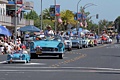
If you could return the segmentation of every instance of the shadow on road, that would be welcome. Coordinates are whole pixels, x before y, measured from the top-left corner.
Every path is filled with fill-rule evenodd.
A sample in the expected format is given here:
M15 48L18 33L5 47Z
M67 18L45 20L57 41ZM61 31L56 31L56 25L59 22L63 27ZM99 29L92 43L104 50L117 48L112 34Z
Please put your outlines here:
M95 73L104 74L120 74L120 72L97 72Z
M41 56L39 57L34 59L61 59L59 57L53 56L52 57L50 56L45 57L47 56Z
M101 56L110 57L120 57L120 54L119 56L117 55L103 55Z

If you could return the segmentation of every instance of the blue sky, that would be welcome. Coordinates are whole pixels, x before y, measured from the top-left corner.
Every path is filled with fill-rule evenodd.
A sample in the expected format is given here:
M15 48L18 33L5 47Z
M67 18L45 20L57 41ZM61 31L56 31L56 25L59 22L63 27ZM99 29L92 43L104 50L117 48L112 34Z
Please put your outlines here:
M90 16L97 14L99 14L99 19L95 19L95 17L92 17L93 22L97 23L100 19L101 20L105 19L109 21L114 21L119 15L120 17L120 0L81 0L80 4L79 2L79 7L82 6L86 5L84 4L92 3L98 6L92 6L85 9L85 11L89 11L91 13ZM76 12L77 10L77 4L79 0L56 0L57 4L60 4L61 6L61 10L68 10L66 9ZM39 14L40 14L41 8L40 9L41 0L26 0L29 1L33 1L34 3L34 10ZM53 4L54 4L54 0L43 0L43 9L51 7L49 6Z

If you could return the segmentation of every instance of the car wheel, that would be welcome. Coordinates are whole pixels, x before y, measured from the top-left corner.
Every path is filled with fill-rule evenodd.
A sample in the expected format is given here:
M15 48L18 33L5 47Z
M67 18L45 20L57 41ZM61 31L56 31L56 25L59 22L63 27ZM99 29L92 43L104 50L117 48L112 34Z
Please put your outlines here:
M88 48L88 45L86 45L85 48Z
M9 61L6 63L10 64L12 62Z
M63 59L63 54L59 54L59 59Z
M84 47L80 46L80 50L81 49Z
M37 55L35 54L31 54L31 59L36 59L37 57Z
M80 49L80 45L79 44L78 49Z
M29 63L29 61L30 60L26 59L26 63Z
M68 51L72 51L72 48L68 48Z

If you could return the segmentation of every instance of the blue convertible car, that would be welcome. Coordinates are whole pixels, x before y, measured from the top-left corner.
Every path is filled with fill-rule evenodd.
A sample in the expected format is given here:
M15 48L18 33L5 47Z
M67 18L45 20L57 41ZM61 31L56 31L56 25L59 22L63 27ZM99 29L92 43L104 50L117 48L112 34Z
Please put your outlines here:
M44 39L43 37L41 41L41 39L39 40L35 40L30 43L30 50L31 58L37 58L39 54L39 56L45 55L58 56L59 56L60 59L64 58L63 57L64 52L65 54L65 46L61 36L57 35L53 35L55 36L45 36Z
M27 53L16 52L12 54L8 54L7 57L7 61L8 63L17 62L22 62L26 63L30 61L30 55Z

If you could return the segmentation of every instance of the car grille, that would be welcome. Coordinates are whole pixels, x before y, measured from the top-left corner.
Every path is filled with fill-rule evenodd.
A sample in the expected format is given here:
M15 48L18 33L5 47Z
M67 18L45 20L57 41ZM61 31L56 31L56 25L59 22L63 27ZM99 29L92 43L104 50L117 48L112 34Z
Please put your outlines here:
M72 42L72 44L79 44L76 42Z
M12 58L12 60L20 60L20 58Z
M58 48L54 48L48 47L42 47L42 51L58 51Z

